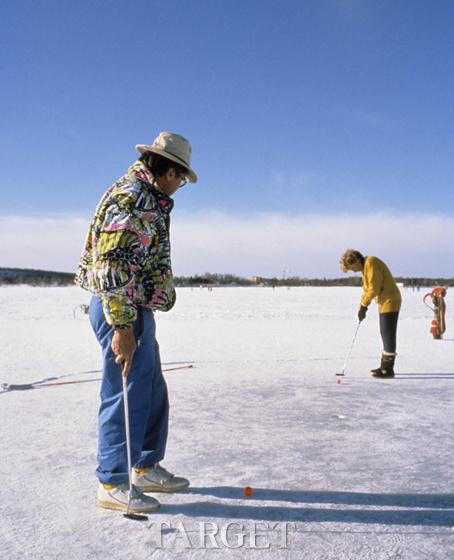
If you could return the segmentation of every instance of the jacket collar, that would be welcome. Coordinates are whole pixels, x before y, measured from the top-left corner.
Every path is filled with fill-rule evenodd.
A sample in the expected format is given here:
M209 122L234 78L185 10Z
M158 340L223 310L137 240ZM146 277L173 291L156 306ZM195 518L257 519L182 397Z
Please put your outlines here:
M156 200L161 210L167 214L169 214L173 208L174 204L174 200L160 190L152 174L149 170L148 167L139 160L138 160L128 169L128 173L134 175L137 180L145 184Z

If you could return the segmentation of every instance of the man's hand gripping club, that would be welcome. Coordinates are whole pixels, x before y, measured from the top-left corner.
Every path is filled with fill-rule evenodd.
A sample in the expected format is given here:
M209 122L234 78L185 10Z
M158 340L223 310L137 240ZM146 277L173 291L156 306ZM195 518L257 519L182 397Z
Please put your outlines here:
M127 376L130 370L134 353L137 347L133 329L133 327L122 329L118 329L114 330L111 346L112 350L116 356L115 361L118 364L123 364L122 375Z

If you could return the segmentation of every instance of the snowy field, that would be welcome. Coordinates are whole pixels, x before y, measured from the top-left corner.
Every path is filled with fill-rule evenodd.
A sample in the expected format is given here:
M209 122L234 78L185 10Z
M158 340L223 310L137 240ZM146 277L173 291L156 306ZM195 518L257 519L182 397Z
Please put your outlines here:
M375 303L361 326L344 379L338 384L334 372L341 370L355 330L360 288L216 288L212 290L178 289L177 305L170 313L157 315L158 337L165 369L191 363L195 367L166 372L171 402L171 425L165 467L191 480L191 487L182 494L157 495L163 507L142 524L95 506L98 381L0 393L1 442L0 447L0 559L90 559L225 558L328 560L447 560L454 557L454 302L448 290L447 332L443 341L434 341L428 331L432 313L421 302L426 291L404 291L399 333L395 380L372 380L368 370L377 366L381 348ZM89 295L77 288L46 288L0 287L2 357L0 382L21 385L55 377L54 382L97 379L101 356L86 316L73 308L89 301ZM243 495L245 485L254 488L251 498Z

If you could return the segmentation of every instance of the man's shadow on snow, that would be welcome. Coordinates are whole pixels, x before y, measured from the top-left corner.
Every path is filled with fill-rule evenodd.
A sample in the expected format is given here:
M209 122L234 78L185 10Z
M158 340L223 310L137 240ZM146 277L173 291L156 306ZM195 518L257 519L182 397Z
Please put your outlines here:
M281 490L255 488L250 498L245 498L242 488L223 486L213 487L191 487L184 493L234 500L242 500L239 504L209 501L167 505L163 507L163 513L182 514L192 517L260 520L260 521L321 523L325 522L394 525L415 525L449 527L454 526L454 494L379 494L352 492ZM290 505L259 505L258 501L269 501L285 502ZM394 508L385 510L371 509L367 506ZM352 509L347 506L362 506L361 509ZM307 504L316 504L321 507L307 507ZM251 505L246 505L245 500L251 500Z

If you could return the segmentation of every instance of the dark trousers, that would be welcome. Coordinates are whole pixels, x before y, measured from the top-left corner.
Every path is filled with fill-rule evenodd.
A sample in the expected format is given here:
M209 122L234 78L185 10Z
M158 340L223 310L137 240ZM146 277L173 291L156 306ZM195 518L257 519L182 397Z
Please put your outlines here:
M390 353L396 353L396 341L397 327L399 312L398 312L379 313L380 329L380 333L382 338L383 344L383 351Z

